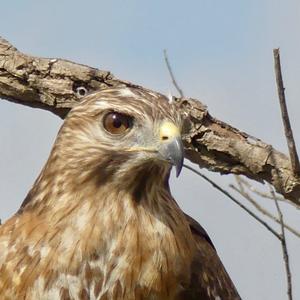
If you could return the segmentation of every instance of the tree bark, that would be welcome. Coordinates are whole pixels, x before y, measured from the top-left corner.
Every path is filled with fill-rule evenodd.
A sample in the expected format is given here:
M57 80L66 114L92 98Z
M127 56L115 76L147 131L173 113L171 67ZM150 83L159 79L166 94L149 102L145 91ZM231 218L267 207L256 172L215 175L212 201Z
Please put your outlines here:
M186 124L183 137L186 151L186 158L200 167L223 174L230 174L244 175L251 179L261 182L266 181L273 185L277 192L281 193L285 198L290 200L300 207L300 178L294 174L288 157L267 144L223 122L212 117L203 103L194 99L182 98L177 98L176 102L180 111L186 120ZM129 82L117 79L111 72L101 70L62 59L52 59L29 56L20 52L8 42L0 37L0 97L9 101L37 108L48 110L64 119L70 109L81 100L85 93L109 87L124 86L137 86Z

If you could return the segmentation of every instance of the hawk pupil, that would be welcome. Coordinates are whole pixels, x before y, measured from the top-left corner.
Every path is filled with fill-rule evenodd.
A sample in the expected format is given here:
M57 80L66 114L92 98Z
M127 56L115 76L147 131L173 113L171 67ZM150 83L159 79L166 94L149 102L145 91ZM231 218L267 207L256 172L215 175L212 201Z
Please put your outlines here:
M113 126L116 128L120 128L122 126L122 122L121 117L120 119L118 115L114 115L113 118Z

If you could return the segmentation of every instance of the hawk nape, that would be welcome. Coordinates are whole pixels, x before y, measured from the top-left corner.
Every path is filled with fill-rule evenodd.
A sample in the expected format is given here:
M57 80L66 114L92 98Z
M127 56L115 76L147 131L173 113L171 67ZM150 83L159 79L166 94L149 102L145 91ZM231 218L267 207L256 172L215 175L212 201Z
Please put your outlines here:
M179 174L183 161L183 149L180 134L182 120L173 103L169 103L165 96L136 88L119 87L105 90L89 95L69 113L59 133L47 162L18 212L4 224L0 226L0 299L41 299L45 300L66 299L138 299L164 300L173 299L231 300L240 298L233 284L225 270L207 234L196 221L184 214L170 194L168 183L171 166L175 165Z

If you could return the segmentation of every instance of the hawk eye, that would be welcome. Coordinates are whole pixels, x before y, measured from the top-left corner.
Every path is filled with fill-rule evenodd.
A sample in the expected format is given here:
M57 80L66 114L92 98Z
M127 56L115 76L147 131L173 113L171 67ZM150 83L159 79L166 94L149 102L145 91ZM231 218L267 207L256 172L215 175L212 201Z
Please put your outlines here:
M113 134L121 134L125 132L130 128L132 127L133 118L127 115L121 113L115 112L110 112L104 116L103 123L104 128L110 133Z

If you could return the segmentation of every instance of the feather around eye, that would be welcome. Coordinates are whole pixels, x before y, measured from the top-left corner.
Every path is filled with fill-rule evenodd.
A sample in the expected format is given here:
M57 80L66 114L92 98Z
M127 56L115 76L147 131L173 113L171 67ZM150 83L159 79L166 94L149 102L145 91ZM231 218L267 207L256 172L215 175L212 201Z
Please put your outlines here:
M103 125L106 131L107 131L112 134L122 134L129 130L132 126L133 122L133 118L130 116L121 113L115 112L110 112L104 116L103 121Z

